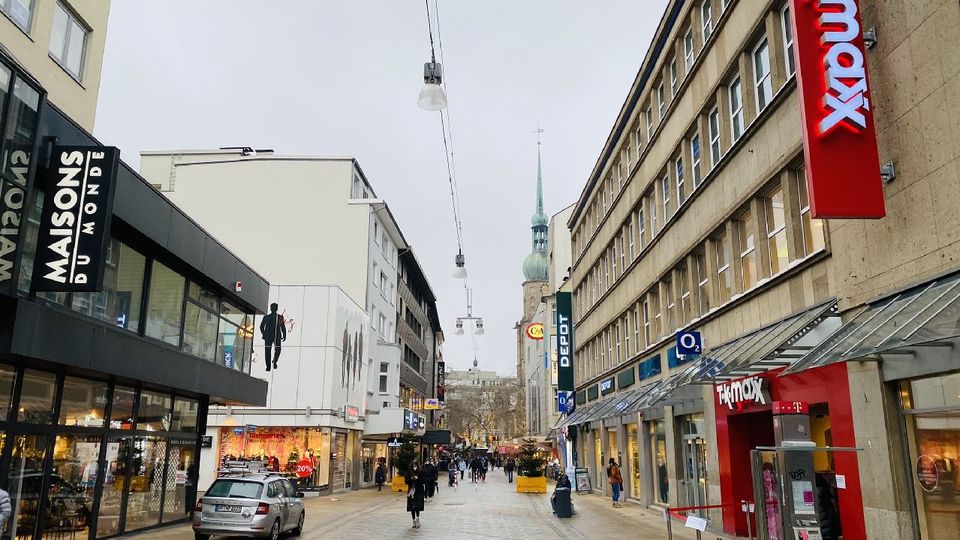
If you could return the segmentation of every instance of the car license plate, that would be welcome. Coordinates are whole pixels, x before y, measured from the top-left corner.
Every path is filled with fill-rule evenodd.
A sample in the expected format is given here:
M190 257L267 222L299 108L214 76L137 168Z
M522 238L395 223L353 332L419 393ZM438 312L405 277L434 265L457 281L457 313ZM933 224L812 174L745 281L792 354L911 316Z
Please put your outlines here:
M216 504L215 507L215 511L220 512L240 512L242 506L236 505L228 505Z

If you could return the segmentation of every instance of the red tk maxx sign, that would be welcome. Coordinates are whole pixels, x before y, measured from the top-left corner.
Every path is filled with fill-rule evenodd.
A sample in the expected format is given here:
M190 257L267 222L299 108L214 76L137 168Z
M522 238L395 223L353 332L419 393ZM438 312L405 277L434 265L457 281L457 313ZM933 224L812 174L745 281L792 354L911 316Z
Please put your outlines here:
M857 0L790 0L794 36L798 86L801 102L807 182L812 215L816 218L879 218L885 216L877 143L860 17Z

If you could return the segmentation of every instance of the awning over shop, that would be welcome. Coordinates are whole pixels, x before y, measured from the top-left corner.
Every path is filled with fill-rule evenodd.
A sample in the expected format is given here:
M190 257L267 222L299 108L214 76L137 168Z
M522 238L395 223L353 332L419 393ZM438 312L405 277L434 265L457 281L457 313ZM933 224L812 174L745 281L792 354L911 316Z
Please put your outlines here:
M783 373L787 374L849 360L871 360L884 362L884 377L888 380L914 375L942 364L948 367L952 360L949 351L960 344L960 272L943 277L872 303L843 325L819 345L811 349Z
M685 384L730 380L790 366L825 339L840 326L838 307L835 299L828 302L786 318L732 341L709 350L675 382L677 386Z

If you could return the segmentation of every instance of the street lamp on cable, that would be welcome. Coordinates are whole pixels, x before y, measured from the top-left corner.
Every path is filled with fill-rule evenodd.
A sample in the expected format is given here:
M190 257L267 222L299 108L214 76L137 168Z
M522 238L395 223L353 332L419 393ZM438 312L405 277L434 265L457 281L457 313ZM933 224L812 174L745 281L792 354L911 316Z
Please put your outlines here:
M473 333L475 335L484 335L485 333L483 323L483 318L472 316L472 289L467 288L467 316L457 317L454 333L456 335L464 335L463 322L466 321L473 321L475 329Z
M427 111L441 111L447 108L447 96L445 90L441 85L442 81L442 65L434 60L424 64L424 80L425 84L419 93L418 102L418 106Z
M467 272L465 268L465 258L462 253L458 253L455 257L455 269L452 274L453 277L457 279L467 279Z

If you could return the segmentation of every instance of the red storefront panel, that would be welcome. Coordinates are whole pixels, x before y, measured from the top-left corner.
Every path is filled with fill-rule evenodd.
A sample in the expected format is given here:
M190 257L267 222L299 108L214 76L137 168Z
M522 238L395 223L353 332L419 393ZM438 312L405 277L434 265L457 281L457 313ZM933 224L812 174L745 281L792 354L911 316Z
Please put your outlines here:
M740 500L753 500L752 482L749 452L757 446L772 446L774 442L772 415L772 404L776 401L802 401L812 405L828 404L833 447L856 447L851 403L845 362L828 366L805 371L784 377L777 376L780 370L760 375L768 381L769 396L764 396L765 404L741 402L732 409L721 401L714 391L716 416L721 496L723 507L723 530L728 533L746 535L747 531L745 514L740 510ZM838 492L840 512L844 530L844 539L866 539L858 463L856 452L836 452L833 456L835 473L846 477L846 488Z

